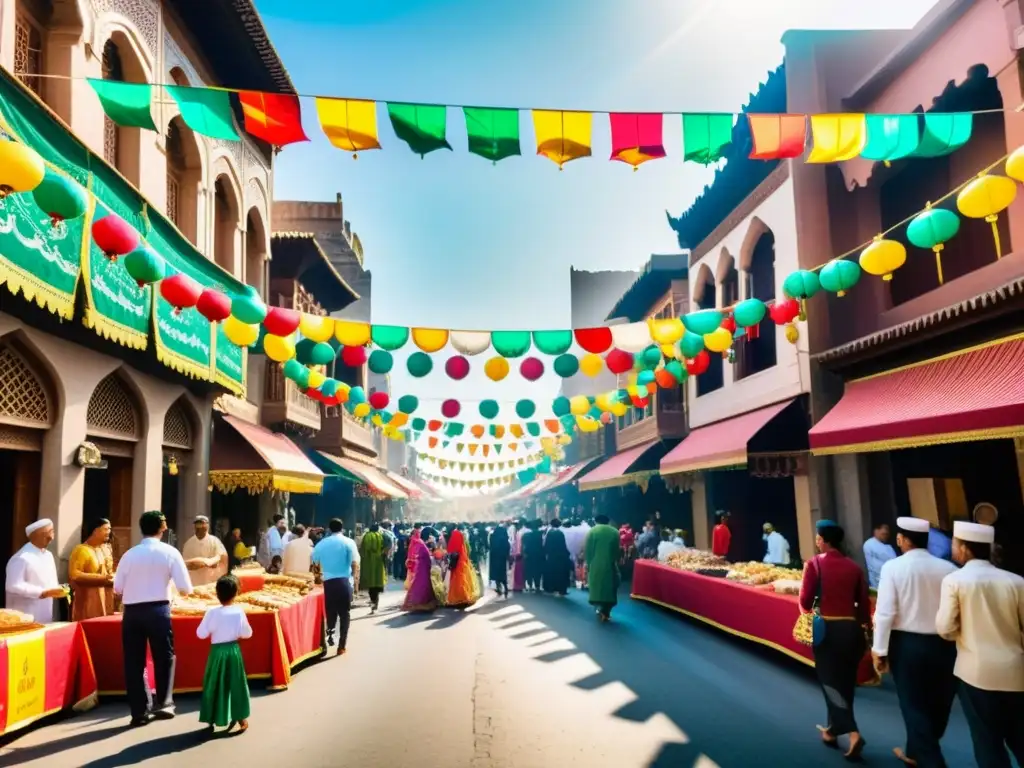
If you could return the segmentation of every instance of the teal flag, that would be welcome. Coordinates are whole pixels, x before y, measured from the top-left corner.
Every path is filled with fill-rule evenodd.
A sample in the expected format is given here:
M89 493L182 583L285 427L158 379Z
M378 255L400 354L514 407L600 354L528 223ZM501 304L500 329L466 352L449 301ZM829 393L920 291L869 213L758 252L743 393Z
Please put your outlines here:
M208 88L177 86L164 86L178 104L182 119L188 127L196 133L217 139L238 141L240 137L234 125L229 91Z
M938 157L952 153L968 142L972 135L973 117L972 113L930 113L924 115L924 126L920 141L916 149L910 156L922 158Z
M865 146L861 153L864 158L876 161L889 162L908 157L918 149L920 139L919 120L918 116L909 114L893 115L869 114L866 118L867 138Z
M682 118L684 146L684 160L697 162L706 165L713 164L720 160L731 143L733 123L733 114L684 114Z
M116 124L123 127L132 127L156 131L156 127L151 114L152 90L149 84L128 83L108 80L89 78L88 82L96 93L107 116Z
M392 126L398 138L406 142L411 150L422 157L435 150L444 149L452 150L446 139L446 107L442 106L409 104L398 104L388 103L387 107Z

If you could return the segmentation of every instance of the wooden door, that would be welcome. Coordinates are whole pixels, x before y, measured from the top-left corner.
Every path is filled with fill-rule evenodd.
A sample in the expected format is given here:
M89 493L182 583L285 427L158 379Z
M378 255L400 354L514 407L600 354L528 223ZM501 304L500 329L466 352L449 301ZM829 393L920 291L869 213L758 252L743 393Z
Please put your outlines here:
M133 464L132 460L120 457L109 457L108 462L109 490L109 518L111 522L113 541L113 554L115 562L119 561L120 557L131 545L132 529L132 478Z
M41 456L39 452L19 451L13 453L14 475L12 527L13 551L20 549L27 541L25 527L39 518L39 499L41 480Z

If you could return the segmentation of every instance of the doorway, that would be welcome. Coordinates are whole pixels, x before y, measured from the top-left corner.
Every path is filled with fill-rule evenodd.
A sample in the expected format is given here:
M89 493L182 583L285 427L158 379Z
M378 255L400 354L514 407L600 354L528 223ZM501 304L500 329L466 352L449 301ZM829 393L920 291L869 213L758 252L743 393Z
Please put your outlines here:
M0 449L0 499L7 500L4 504L6 524L0 524L0 554L5 564L27 541L24 530L27 525L36 520L39 504L41 452ZM6 567L0 571L0 599L6 600Z
M131 545L131 505L133 460L129 457L106 456L107 466L103 468L86 468L85 473L85 483L83 503L83 525L97 518L107 518L111 521L113 558L116 565L120 557Z

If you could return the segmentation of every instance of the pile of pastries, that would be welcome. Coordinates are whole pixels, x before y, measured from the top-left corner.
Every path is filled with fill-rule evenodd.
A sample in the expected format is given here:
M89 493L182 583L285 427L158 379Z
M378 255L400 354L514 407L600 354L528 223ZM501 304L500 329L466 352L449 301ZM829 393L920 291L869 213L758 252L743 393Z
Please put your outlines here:
M263 573L266 571L258 561L248 561L234 567L232 571L236 573L240 572L247 573Z
M681 570L695 572L710 570L723 570L728 568L728 562L710 552L692 549L688 549L672 553L667 556L665 564L671 567Z
M727 578L737 582L755 586L767 585L782 580L799 580L803 577L801 571L762 562L749 562L733 564L730 568Z
M0 609L0 632L10 632L34 626L36 623L33 616L13 609Z
M264 579L265 589L272 587L283 588L296 591L301 595L309 594L313 587L313 574L308 574L308 579L299 574L267 574Z
M236 603L268 611L277 611L295 604L302 599L302 595L296 589L271 585L262 590L244 593L236 599Z

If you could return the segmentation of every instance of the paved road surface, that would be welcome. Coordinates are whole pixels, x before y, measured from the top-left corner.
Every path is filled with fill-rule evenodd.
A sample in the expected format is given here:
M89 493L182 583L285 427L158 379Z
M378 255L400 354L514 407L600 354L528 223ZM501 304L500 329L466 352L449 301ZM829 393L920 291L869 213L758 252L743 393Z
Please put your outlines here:
M25 734L0 750L0 765L108 768L133 765L268 765L270 760L300 768L347 766L399 768L683 768L845 765L840 755L820 747L814 725L824 720L823 704L810 670L777 654L625 597L610 625L598 625L583 593L564 598L528 595L505 601L491 598L466 613L442 611L429 618L399 614L400 592L385 593L382 612L370 618L366 608L356 609L348 655L323 661L300 672L287 692L254 694L251 731L243 736L205 740L196 717L198 698L179 696L179 718L134 730L126 729L126 707L118 702ZM903 728L892 689L859 689L856 712L869 744L864 757L873 765L898 765L890 751L903 740ZM958 705L944 744L950 768L973 765L966 726Z

